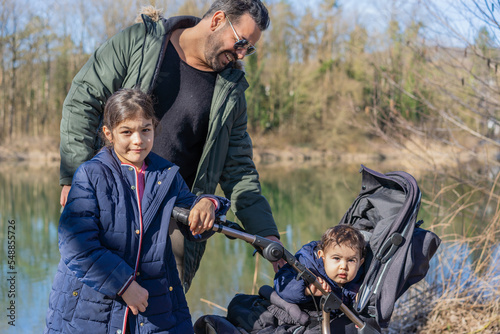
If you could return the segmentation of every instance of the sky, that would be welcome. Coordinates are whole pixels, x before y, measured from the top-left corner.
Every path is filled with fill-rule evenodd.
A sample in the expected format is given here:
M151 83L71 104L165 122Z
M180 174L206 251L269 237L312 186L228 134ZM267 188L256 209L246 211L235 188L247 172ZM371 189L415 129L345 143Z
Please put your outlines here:
M469 6L474 9L473 0L338 0L343 12L344 17L362 25L370 32L384 32L392 16L397 17L402 27L411 20L416 18L426 22L425 30L429 40L440 39L441 44L447 43L458 46L462 46L466 43L459 38L450 38L450 31L457 36L463 36L468 42L473 41L477 33L478 28L486 24L475 17L473 12L466 13L462 5ZM81 30L81 19L71 8L81 1L67 0L20 0L20 2L27 1L30 7L43 13L50 13L50 9L57 8L70 13L68 21L75 36L81 36L85 31ZM299 13L305 6L316 8L321 0L289 0ZM481 0L477 1L490 9L494 7L493 16L500 12L500 0ZM86 39L89 49L95 48L97 44L103 42L96 40L92 41L92 36L87 35ZM150 4L148 0L136 0L140 4ZM443 12L447 17L446 24L441 21ZM496 37L498 26L490 32ZM441 14L434 17L429 12L437 12ZM432 1L432 9L426 6ZM449 29L443 29L444 25L448 25ZM97 19L93 24L100 24ZM267 0L276 2L281 0Z
M477 33L478 28L487 24L478 18L479 14L473 0L337 0L343 10L345 17L351 16L354 21L362 24L371 32L384 31L392 16L396 16L403 26L412 20L420 20L426 23L425 29L429 39L435 38L440 39L441 44L464 45L464 38L469 42L473 41ZM492 15L500 17L500 0L480 0L478 1L484 8L493 9ZM299 10L304 6L316 7L321 0L291 0ZM462 38L450 38L450 32L457 36ZM496 35L497 25L491 32ZM446 25L449 29L442 29Z

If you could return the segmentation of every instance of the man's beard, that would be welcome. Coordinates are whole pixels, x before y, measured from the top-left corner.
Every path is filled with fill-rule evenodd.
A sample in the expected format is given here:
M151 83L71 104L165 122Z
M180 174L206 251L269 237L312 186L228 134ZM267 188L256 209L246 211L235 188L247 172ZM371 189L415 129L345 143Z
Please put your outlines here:
M223 50L223 44L220 38L221 33L218 31L209 36L206 41L204 54L206 61L210 68L211 68L216 72L221 72L226 68L232 66L233 62L229 62L226 66L220 59L222 54L224 58L225 57L224 53L229 51L226 50L222 51L219 50ZM237 59L236 55L232 51L231 53L233 58Z

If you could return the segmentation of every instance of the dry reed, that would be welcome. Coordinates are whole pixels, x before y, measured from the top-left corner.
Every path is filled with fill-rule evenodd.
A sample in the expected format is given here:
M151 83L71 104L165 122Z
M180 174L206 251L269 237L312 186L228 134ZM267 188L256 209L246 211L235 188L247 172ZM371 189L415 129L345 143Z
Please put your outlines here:
M463 236L452 234L444 236L444 242L438 252L434 267L429 270L428 277L423 281L410 288L408 292L397 302L390 326L383 333L420 333L424 334L451 333L473 333L496 334L500 333L500 201L496 192L499 178L497 174L494 180L491 191L483 203L483 215L475 214L473 223L465 230ZM451 225L451 218L458 215L453 212L448 212L443 215ZM476 220L486 225L481 231L477 231ZM462 203L456 210L461 210L470 203ZM440 221L440 225L446 225L446 221Z

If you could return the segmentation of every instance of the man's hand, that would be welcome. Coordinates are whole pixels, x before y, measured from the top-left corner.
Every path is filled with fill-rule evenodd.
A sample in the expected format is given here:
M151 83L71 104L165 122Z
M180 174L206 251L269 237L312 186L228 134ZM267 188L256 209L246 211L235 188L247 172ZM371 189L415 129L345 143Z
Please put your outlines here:
M140 312L145 312L148 305L148 302L147 302L149 295L148 291L142 287L134 280L121 296L134 315L136 315Z
M307 286L305 290L305 295L308 296L312 294L314 296L319 297L323 295L321 291L313 284L310 284L308 288ZM324 281L321 277L317 277L317 281L321 284L322 288L327 292L331 292L331 288L328 283Z
M281 259L275 262L272 262L273 268L275 273L277 273L281 267L283 267L286 263L287 262L283 259ZM272 235L270 236L266 236L265 238L276 242L282 245L283 245L279 239L276 236Z
M215 221L215 205L210 199L206 198L202 198L190 211L189 218L188 217L190 229L193 235L200 234L208 230L212 229Z
M65 207L64 206L66 205L67 199L71 186L69 185L64 185L62 188L61 192L60 201L61 206Z

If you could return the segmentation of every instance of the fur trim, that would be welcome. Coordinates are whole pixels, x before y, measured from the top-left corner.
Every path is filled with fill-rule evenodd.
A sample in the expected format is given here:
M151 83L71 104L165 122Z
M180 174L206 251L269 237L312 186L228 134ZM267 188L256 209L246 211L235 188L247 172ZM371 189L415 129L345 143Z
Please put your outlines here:
M244 63L244 62L240 60L236 60L238 61L234 62L233 68L238 69L244 72L245 72Z
M149 6L144 6L142 7L140 12L135 21L137 23L143 23L142 14L144 14L148 16L155 22L159 21L162 17L162 9L158 9L151 5Z

